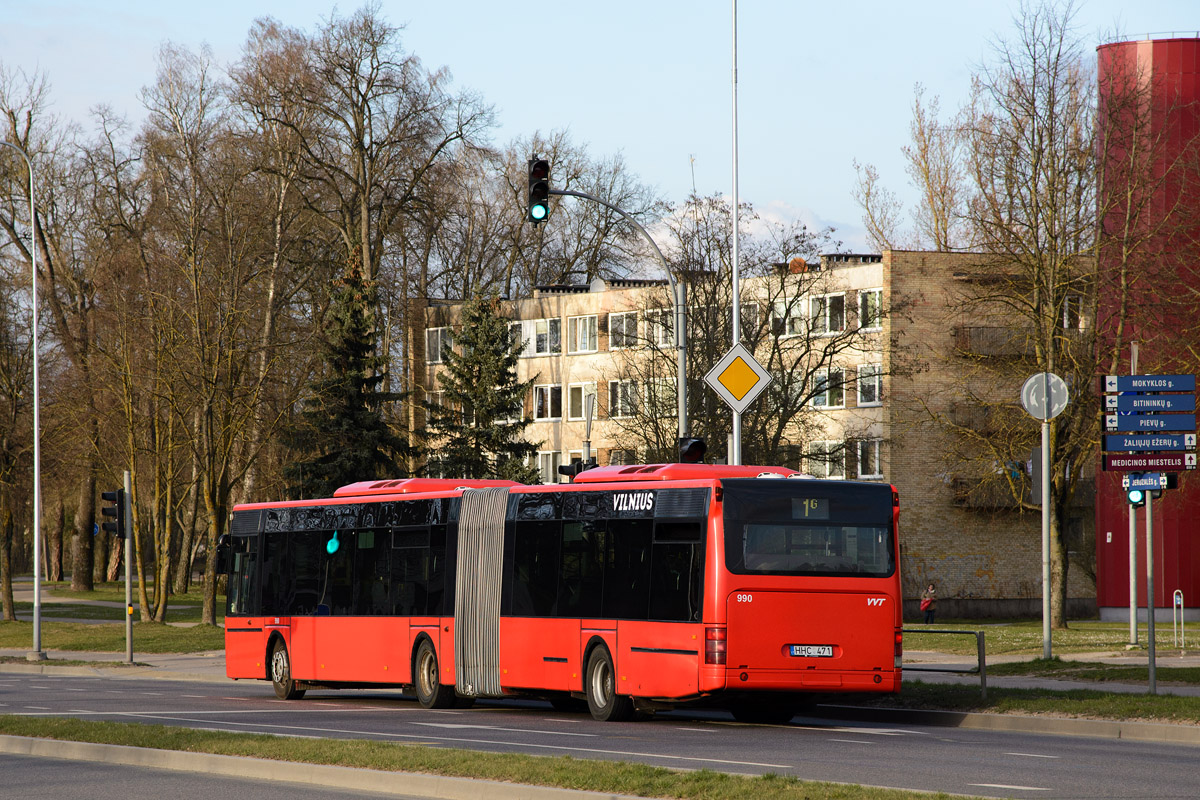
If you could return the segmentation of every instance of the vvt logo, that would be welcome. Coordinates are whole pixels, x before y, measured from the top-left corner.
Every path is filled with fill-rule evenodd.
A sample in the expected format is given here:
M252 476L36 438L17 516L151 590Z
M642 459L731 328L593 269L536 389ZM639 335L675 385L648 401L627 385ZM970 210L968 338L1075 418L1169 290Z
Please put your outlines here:
M867 598L867 604L869 607L874 606L882 606L884 603L884 598Z

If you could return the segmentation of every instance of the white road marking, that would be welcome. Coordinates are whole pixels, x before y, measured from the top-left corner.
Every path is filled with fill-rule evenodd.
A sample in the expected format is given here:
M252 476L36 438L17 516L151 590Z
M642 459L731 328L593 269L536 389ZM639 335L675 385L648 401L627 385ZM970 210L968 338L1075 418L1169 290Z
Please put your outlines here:
M495 726L466 724L444 723L412 722L415 725L447 729L462 730L467 729L506 732L544 734L556 736L571 736L595 738L600 734L553 731L541 731L534 729L504 728Z
M24 708L31 710L50 710L49 707L27 706Z
M828 741L848 743L867 744L874 744L874 742L860 740L840 739L832 738Z
M1027 753L1009 752L1004 755L1036 758L1053 759L1060 759L1060 756L1043 754L1033 754Z
M986 788L1021 791L1051 791L1051 789L1046 787L1036 787L1016 785L1011 785L984 783L979 783L966 785L971 786Z
M714 733L718 733L719 731L709 728L702 729L696 728L679 727L675 730L684 731L695 732Z

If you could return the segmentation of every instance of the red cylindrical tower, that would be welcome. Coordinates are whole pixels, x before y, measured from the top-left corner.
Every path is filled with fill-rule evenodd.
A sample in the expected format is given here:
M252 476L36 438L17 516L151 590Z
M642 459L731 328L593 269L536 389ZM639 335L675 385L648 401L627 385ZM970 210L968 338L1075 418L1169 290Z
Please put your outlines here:
M1197 147L1200 143L1200 38L1150 38L1102 45L1098 49L1099 112L1098 117L1098 165L1101 171L1101 275L1108 277L1099 288L1101 335L1115 335L1117 321L1125 324L1120 340L1140 342L1139 374L1197 373L1195 357L1180 339L1197 326L1171 302L1189 291L1200 292L1200 240ZM1183 474L1178 489L1166 492L1154 505L1155 605L1169 621L1174 593L1181 590L1189 619L1200 618L1200 505L1200 475ZM1096 557L1097 599L1102 619L1129 620L1129 510L1119 474L1096 470ZM1137 560L1139 607L1146 606L1145 508L1137 516ZM1138 243L1140 256L1121 263L1121 241ZM1128 344L1122 372L1129 372ZM1105 240L1119 246L1105 248Z

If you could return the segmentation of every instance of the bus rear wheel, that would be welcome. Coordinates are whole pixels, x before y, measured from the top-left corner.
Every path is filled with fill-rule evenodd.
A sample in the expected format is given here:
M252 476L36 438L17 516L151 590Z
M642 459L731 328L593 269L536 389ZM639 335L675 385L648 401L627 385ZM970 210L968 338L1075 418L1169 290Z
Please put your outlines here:
M457 700L453 687L443 686L440 681L440 670L435 648L429 640L425 638L418 648L415 660L414 682L417 698L421 706L428 709L445 709L455 707Z
M298 684L291 676L289 655L285 644L281 639L277 639L273 647L270 660L271 672L271 677L275 694L278 698L286 700L301 699L305 694L306 690L298 688Z
M593 650L589 657L585 674L585 691L590 712L595 719L602 721L624 721L632 718L634 709L632 699L616 693L615 670L611 656L605 647L601 646Z

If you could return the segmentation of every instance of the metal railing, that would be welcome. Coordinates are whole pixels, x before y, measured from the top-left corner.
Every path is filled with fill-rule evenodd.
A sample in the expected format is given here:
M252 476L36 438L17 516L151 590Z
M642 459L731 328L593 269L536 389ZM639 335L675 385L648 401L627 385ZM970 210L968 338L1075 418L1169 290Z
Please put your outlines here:
M978 674L980 678L981 698L987 700L985 631L953 630L906 629L902 628L901 633L906 634L910 633L933 634L969 635L976 637L977 651L977 667L964 669L956 667L926 666L914 666L902 665L902 670L916 672L923 671L968 674Z

